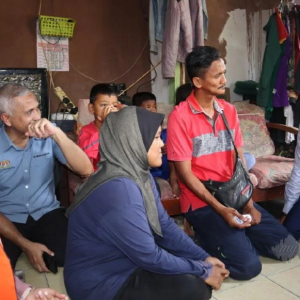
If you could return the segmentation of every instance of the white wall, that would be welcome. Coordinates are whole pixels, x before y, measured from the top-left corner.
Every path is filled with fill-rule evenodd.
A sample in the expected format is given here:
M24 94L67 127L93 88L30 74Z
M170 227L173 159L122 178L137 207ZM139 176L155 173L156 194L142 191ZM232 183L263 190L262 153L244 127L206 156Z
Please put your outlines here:
M259 81L259 79L265 46L266 35L263 30L263 28L266 24L272 11L266 10L251 14L248 19L250 21L248 25L249 30L247 30L247 25L246 10L238 9L229 13L230 16L226 23L222 33L219 38L219 42L222 43L226 41L226 57L225 57L227 65L227 85L230 89L231 102L242 99L242 95L238 95L233 92L234 86L236 81L250 80Z

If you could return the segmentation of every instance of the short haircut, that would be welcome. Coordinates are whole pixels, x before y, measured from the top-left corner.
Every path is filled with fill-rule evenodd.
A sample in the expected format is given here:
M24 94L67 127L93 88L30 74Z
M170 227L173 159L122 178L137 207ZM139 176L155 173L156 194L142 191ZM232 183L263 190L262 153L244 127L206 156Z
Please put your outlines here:
M208 69L214 61L221 59L219 51L216 48L208 46L198 46L193 49L187 56L185 62L188 75L192 83L194 77L201 77L203 80Z
M185 101L188 96L190 95L193 90L192 84L190 83L186 83L177 88L176 93L176 101L175 105L179 105L181 102Z
M10 84L6 84L1 87L0 88L0 114L5 113L11 115L13 115L15 107L16 107L17 103L14 99L16 97L22 96L26 95L31 92L28 88L20 84L16 83L8 83Z
M97 84L93 86L90 93L90 103L93 104L94 104L99 94L111 96L112 95L118 96L116 88L117 87L113 84Z
M156 103L156 99L155 95L149 92L140 92L135 94L134 93L132 100L132 105L140 107L143 103L144 101L151 100L155 100Z

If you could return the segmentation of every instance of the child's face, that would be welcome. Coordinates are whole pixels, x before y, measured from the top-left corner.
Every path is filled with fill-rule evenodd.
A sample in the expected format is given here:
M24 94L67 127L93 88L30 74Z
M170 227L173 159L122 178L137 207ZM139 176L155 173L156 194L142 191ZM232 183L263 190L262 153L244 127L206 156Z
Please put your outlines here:
M153 112L157 112L156 100L147 100L143 102L141 106L141 107Z
M96 100L93 104L89 104L89 108L90 112L94 114L96 120L98 120L101 122L103 122L107 115L112 111L117 111L118 109L118 99L116 95L111 95L111 96L100 94L99 93Z

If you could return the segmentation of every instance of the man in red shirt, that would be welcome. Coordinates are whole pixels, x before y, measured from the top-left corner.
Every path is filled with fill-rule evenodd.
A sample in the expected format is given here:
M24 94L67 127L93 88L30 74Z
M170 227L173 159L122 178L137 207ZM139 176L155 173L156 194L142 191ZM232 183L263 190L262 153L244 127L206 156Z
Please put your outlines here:
M223 205L214 198L201 182L210 179L223 182L230 180L234 172L235 153L231 139L220 114L224 113L228 122L239 155L245 165L242 147L243 143L236 110L234 106L223 100L219 100L215 96L224 94L226 81L225 75L226 69L224 62L217 49L205 45L194 49L186 58L186 68L194 87L193 91L186 101L177 106L169 116L168 125L167 150L169 160L174 162L179 180L181 208L188 222L192 225L201 245L207 252L223 261L230 272L230 276L237 280L246 280L257 276L261 270L261 264L258 254L280 260L287 260L292 258L298 253L298 243L276 219L251 200L242 210L238 211ZM250 214L252 218L251 224L242 214ZM241 224L236 222L235 217L239 218L245 223ZM279 247L280 243L284 243L285 247ZM286 251L287 247L292 251Z

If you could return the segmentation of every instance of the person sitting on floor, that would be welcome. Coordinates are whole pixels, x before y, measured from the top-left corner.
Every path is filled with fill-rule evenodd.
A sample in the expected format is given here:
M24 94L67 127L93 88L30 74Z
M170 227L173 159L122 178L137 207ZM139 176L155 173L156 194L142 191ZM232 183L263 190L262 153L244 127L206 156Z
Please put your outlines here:
M48 271L42 256L44 252L55 257L58 266L64 266L67 231L67 220L64 209L60 208L60 203L56 200L54 177L55 158L74 171L82 175L90 175L93 171L93 167L85 153L67 137L65 133L46 119L41 118L39 104L34 94L27 88L19 84L6 84L0 88L0 116L3 123L0 130L0 233L5 251L9 258L13 268L14 268L18 258L23 251L36 270L40 272Z
M293 169L291 175L290 179L287 183L285 187L285 192L284 197L285 203L283 209L281 221L282 223L293 236L296 240L300 240L300 200L299 202L300 194L300 127L297 138L297 144L295 152L295 160Z
M49 288L34 288L20 280L18 277L13 275L13 271L10 263L8 258L5 253L0 238L0 285L1 299L8 300L57 300L61 299L68 300L67 296Z
M191 83L186 83L177 88L176 93L175 95L176 99L175 105L179 105L181 102L185 101L188 96L193 92L193 87ZM247 170L250 171L254 166L256 162L254 155L248 152L244 152L244 157L246 164ZM258 184L257 179L255 175L251 173L249 173L251 181L255 187Z
M81 149L85 152L90 159L93 165L95 172L97 169L97 165L100 160L99 146L99 142L100 138L99 135L100 129L106 117L110 112L118 110L118 102L117 93L115 89L112 85L108 84L97 84L92 87L90 94L90 102L88 106L90 113L94 114L95 120L89 124L83 127L80 131L77 143Z
M188 222L192 225L200 244L207 252L223 261L232 278L238 280L248 280L258 275L262 269L259 255L283 261L294 257L298 254L299 245L289 232L270 214L251 200L239 211L233 208L224 206L206 188L202 182L210 180L221 182L229 181L232 177L236 158L232 138L239 156L245 165L243 157L243 142L236 109L233 105L223 100L217 99L216 96L224 94L226 82L225 74L226 68L224 62L217 49L207 46L201 46L193 49L186 59L186 66L188 74L194 86L192 94L172 111L168 120L168 138L167 142L168 154L168 159L174 162L179 181L181 192L180 197L181 209ZM222 117L223 112L226 117L232 137L230 136ZM251 214L252 222L242 214ZM242 220L242 225L236 221L236 217Z
M109 115L101 128L100 141L101 160L98 171L91 176L77 193L71 206L67 212L69 216L69 225L66 260L64 278L67 291L72 300L96 300L100 298L104 300L163 300L167 299L178 300L202 300L211 298L211 288L219 289L228 272L220 261L212 257L195 244L174 222L163 208L152 176L149 171L149 167L158 167L162 162L161 149L164 145L160 137L163 115L145 110L138 107L131 106Z

